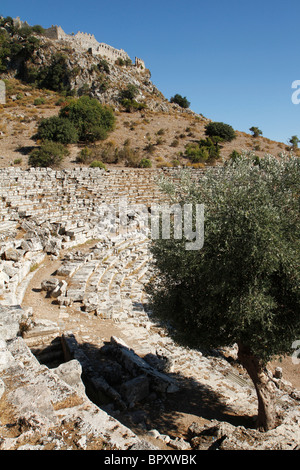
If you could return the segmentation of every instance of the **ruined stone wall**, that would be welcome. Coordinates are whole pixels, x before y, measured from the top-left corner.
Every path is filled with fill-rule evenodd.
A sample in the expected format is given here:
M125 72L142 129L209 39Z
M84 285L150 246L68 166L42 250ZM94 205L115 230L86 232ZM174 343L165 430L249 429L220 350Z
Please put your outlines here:
M80 218L84 211L92 210L102 204L117 204L121 198L126 197L129 204L143 204L149 206L154 203L165 199L156 182L157 177L164 175L175 179L179 173L176 168L168 168L159 170L143 169L113 169L106 171L99 169L84 168L68 170L53 170L49 168L32 168L26 171L16 168L0 169L0 221L10 221L13 210L23 217L36 216L47 213L50 221L61 221L69 218L73 220L77 218L76 213ZM202 175L204 170L192 170L195 177Z
M94 35L82 32L78 32L77 34L73 35L69 35L65 33L61 27L57 26L53 26L50 28L46 29L44 35L48 38L54 40L62 40L67 42L75 48L79 48L84 51L90 50L95 55L103 56L105 58L111 61L115 62L118 58L122 58L124 60L130 60L128 54L122 49L117 49L111 46L104 43L99 43L96 39Z
M135 66L139 69L144 70L146 68L145 65L144 61L142 59L135 57Z
M68 35L64 33L64 32L61 27L52 25L52 26L44 31L43 35L48 38L50 39L57 40L65 39Z

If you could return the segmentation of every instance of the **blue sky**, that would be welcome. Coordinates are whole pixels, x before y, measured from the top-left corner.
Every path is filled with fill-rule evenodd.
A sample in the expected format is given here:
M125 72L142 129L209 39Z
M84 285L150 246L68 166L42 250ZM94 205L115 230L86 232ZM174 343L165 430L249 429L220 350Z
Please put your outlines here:
M97 40L125 50L133 60L135 56L142 58L151 72L153 82L168 99L176 93L186 96L191 103L191 109L213 120L226 122L238 130L248 132L251 126L258 126L266 137L286 143L292 135L300 135L300 106L292 103L292 82L300 79L299 61L300 53L300 0L253 0L249 2L242 0L216 0L212 2L200 0L167 0L144 2L135 0L121 1L72 0L43 2L35 0L0 0L0 15L18 17L32 25L40 24L46 28L57 23L68 33L82 31L94 34Z

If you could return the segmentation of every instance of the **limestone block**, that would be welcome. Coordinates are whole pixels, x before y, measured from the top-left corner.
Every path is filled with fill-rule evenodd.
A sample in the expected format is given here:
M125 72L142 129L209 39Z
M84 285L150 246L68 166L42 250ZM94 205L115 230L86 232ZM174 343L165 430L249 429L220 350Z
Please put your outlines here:
M81 365L78 361L74 359L62 364L56 368L51 370L69 385L75 389L80 395L85 395L85 388L83 383L81 379L82 369Z
M9 276L9 278L11 278L17 274L18 274L18 268L14 266L14 262L12 261L6 261L3 265L3 272ZM0 274L0 279L1 277L1 272ZM0 283L1 285L1 280Z
M22 311L20 307L6 306L0 306L0 341L3 340L7 341L16 337L19 332L19 324L21 320L22 316Z
M43 246L39 238L34 238L32 239L23 240L21 243L21 248L25 251L27 252L30 251L34 252L43 250Z
M50 292L50 296L54 298L57 298L65 294L67 287L67 282L63 280L61 281L60 281L58 285Z
M56 323L50 320L45 319L41 319L33 322L29 330L25 331L23 334L23 338L28 339L28 338L32 338L38 336L45 336L59 333L60 329Z
M58 284L60 283L59 279L55 278L50 278L43 281L42 280L41 286L42 291L51 292L60 285Z
M15 262L20 260L23 256L25 252L23 251L25 250L20 250L13 248L9 248L11 249L6 250L4 254L5 255L5 259L8 260L15 261Z
M9 280L9 276L6 272L2 271L0 273L0 288L2 288L2 290L5 286L5 284L8 284Z
M149 394L149 380L146 375L141 375L130 380L122 384L120 391L121 395L125 400L128 404L131 409L136 403L141 401L146 398Z
M1 372L7 369L14 364L14 359L12 355L7 349L6 345L6 341L2 340L0 340L0 372Z
M116 356L118 360L131 374L136 376L141 375L145 375L149 378L151 391L166 393L176 393L179 389L175 381L170 377L158 371L152 367L145 361L141 358L131 349L126 345L126 343L119 338L112 336L111 339L111 344L116 347Z
M8 394L8 401L18 408L20 414L26 413L30 412L45 417L54 423L57 419L55 415L51 400L51 394L46 384L40 383L31 385L30 383L16 389Z
M93 293L88 296L88 298L84 299L83 302L85 309L86 312L91 312L97 310L97 309L99 302L98 294L97 293Z

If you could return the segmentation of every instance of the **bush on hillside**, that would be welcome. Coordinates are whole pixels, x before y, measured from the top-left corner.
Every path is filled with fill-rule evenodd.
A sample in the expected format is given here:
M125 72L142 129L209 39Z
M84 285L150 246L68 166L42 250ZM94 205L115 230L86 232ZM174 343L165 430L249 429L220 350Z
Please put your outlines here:
M54 167L59 166L63 159L69 152L63 144L49 141L44 141L39 148L33 150L30 155L28 162L30 166L35 167Z
M252 133L253 137L260 137L258 136L262 135L262 131L257 127L253 126L249 129Z
M90 148L86 147L85 146L79 153L76 158L76 163L80 163L85 164L91 163L93 160L93 152Z
M147 105L144 103L136 102L135 97L138 95L139 91L138 87L132 84L129 84L126 88L120 91L119 96L119 101L120 103L124 108L126 112L132 112L144 109Z
M150 168L152 167L152 163L150 159L144 158L140 161L139 167L142 168Z
M176 94L170 99L170 103L174 103L179 105L180 107L185 108L183 109L189 108L190 104L186 97L182 97L180 94Z
M234 129L229 125L222 122L211 122L205 126L205 134L209 137L220 137L223 141L228 142L229 142L236 138L236 135Z
M185 149L185 157L189 158L192 163L203 163L214 164L216 160L220 159L220 151L219 144L220 138L214 137L210 138L202 139L196 143L188 144Z
M113 112L110 108L102 106L96 99L91 98L88 96L83 96L78 99L74 99L61 110L59 116L62 118L67 118L74 125L77 130L80 141L87 142L93 142L99 140L103 140L107 138L109 132L113 130L115 123L115 117Z
M71 77L71 72L68 67L67 60L66 56L60 53L57 53L52 56L51 62L49 66L45 66L39 69L35 78L35 82L40 88L44 88L58 92L63 92L70 93L71 89L70 81Z
M79 138L78 133L73 123L67 119L58 116L54 116L46 119L43 119L39 125L37 134L37 138L42 140L46 140L58 142L65 144L77 143Z
M96 161L94 161L90 164L90 168L99 168L107 170L106 169L106 167L104 163L100 161L94 160Z

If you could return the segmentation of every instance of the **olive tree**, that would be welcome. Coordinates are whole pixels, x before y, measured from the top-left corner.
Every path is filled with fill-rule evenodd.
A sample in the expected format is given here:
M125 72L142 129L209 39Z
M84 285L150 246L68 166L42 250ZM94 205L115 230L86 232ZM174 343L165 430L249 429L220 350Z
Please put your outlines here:
M238 360L249 374L254 384L258 399L258 429L270 430L276 425L275 408L275 389L266 366L273 356L291 354L293 341L300 339L299 290L300 282L300 256L299 235L300 231L299 200L300 160L295 157L282 156L278 159L268 155L259 160L244 154L240 158L228 161L223 167L207 169L204 176L195 182L185 173L177 184L165 180L161 182L162 187L177 204L205 204L204 243L202 250L186 251L184 239L152 240L152 250L156 275L148 285L151 304L155 317L167 327L176 340L187 346L203 349L238 345Z

